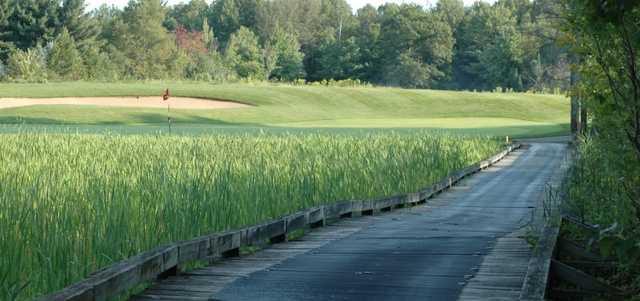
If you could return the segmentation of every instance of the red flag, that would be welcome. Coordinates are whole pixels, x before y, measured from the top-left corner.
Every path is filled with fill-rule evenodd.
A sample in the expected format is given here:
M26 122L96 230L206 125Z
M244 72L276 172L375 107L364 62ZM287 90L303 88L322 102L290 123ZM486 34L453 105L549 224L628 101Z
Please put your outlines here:
M166 90L163 95L163 99L164 101L168 100L170 96L169 89L166 89Z

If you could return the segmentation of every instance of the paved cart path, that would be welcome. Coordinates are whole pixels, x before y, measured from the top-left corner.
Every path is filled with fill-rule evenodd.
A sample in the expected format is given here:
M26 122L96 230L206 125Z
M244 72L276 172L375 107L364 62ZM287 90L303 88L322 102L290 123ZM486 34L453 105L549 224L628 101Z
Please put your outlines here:
M533 143L511 154L494 166L464 180L450 190L427 201L427 205L403 209L389 213L343 220L313 232L296 241L271 246L253 255L228 260L159 282L136 298L140 300L426 300L515 300L519 295L531 252L523 237L534 214L534 208L539 207L548 182L557 180L566 155L566 145L553 143Z

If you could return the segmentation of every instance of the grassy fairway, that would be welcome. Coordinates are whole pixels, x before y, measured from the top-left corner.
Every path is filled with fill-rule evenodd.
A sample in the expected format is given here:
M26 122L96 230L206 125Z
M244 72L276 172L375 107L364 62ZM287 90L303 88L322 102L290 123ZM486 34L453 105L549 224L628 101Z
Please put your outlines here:
M360 136L346 135L229 135L190 137L186 136L120 135L0 134L0 255L0 266L6 268L0 278L0 300L30 300L35 296L58 289L82 278L106 265L161 244L269 219L304 208L340 200L373 198L416 191L433 183L450 172L487 157L502 147L496 139L435 135L416 131L406 135L385 134Z
M164 88L170 88L173 95L238 101L254 105L252 108L204 111L198 110L174 110L171 115L179 127L199 129L206 125L218 130L236 130L247 127L294 128L423 128L449 129L457 132L520 136L564 135L568 130L569 101L561 96L505 93L482 93L384 88L343 88L307 86L303 87L269 84L230 84L216 85L200 83L77 83L26 84L0 84L0 97L54 97L77 96L134 96L159 95ZM114 108L79 106L35 106L0 110L0 123L23 124L138 125L162 125L166 120L166 110L137 108Z

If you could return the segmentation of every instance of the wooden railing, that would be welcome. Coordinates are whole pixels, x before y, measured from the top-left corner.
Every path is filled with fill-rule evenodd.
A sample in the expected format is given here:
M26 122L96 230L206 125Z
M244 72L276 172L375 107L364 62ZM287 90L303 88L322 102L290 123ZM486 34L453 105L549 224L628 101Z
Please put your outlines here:
M584 222L570 215L562 215L558 212L547 220L532 255L519 300L524 301L541 301L549 299L570 300L595 299L610 300L626 300L632 294L610 285L601 279L587 272L602 276L601 269L608 270L614 269L615 265L614 259L601 257L598 253L591 250L597 248L596 244L587 243L586 245L561 236L561 228L568 223L584 232L585 236L598 236L599 228ZM572 260L564 260L560 257L568 257Z
M370 215L377 211L389 211L394 208L423 203L428 199L452 186L463 178L495 164L520 145L510 145L503 151L490 158L453 173L433 185L418 192L373 200L356 200L339 202L312 208L291 214L278 219L240 229L207 235L188 240L161 246L114 264L94 273L87 278L62 290L43 297L39 300L72 301L83 301L106 300L116 297L144 282L176 274L180 266L196 260L205 260L213 258L238 256L241 247L263 244L264 242L277 243L286 241L288 234L297 230L325 226L328 220L349 217L356 213Z

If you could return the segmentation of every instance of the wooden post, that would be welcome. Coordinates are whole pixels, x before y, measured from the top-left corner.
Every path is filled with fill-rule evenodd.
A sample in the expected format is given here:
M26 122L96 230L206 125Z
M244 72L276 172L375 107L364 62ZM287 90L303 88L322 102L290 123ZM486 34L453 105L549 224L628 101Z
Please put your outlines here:
M170 94L169 89L166 89L163 95L162 94L163 101L167 101L167 117L169 134L171 134L171 125L170 106L170 101L169 103Z
M572 95L571 98L571 134L575 136L579 133L580 125L580 103L576 95ZM578 77L576 72L572 70L571 73L570 80L572 89L577 85Z
M580 129L579 133L582 134L586 134L587 126L588 126L587 119L587 109L583 101L581 99L580 104Z

